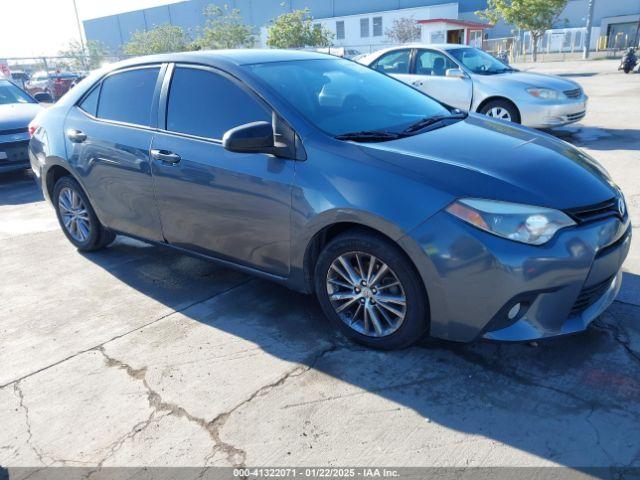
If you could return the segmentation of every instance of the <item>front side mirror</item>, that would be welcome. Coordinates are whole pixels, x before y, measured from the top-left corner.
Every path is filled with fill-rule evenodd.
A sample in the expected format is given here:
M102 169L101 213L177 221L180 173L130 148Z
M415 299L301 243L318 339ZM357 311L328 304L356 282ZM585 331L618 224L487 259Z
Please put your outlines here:
M451 69L447 69L445 74L447 77L454 78L464 78L467 76L466 75L461 69L457 68L449 68Z
M259 121L241 125L227 131L223 136L222 143L224 148L232 152L247 153L272 153L274 149L274 131L271 123L263 121Z
M54 103L53 97L52 97L50 93L46 92L38 92L40 93L35 93L33 97L37 102L42 103Z

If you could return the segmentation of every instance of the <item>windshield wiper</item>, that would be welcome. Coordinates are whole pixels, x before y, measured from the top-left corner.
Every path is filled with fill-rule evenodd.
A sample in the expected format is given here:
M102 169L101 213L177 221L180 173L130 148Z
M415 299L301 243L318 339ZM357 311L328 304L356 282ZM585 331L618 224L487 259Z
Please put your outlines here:
M401 134L384 131L372 130L368 131L361 131L351 132L335 136L336 139L343 140L349 140L359 142L368 142L385 141L397 139L401 137Z
M458 111L448 115L437 115L429 117L426 117L414 123L405 129L402 133L412 133L442 121L451 119L452 120L461 119L466 118L467 114L464 112Z
M494 70L487 70L486 73L489 74L500 74L515 71L515 69L511 68L502 68L504 69Z

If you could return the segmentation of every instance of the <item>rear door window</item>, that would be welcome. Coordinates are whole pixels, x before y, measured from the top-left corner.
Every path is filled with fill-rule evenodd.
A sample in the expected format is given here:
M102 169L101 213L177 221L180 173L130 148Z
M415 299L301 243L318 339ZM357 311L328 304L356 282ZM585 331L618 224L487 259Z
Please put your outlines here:
M153 98L157 79L159 71L159 67L130 70L108 76L102 83L97 113L98 118L145 126L149 126Z
M181 67L177 67L174 71L171 83L167 108L167 118L166 129L173 132L183 133L206 138L221 139L225 132L234 127L247 123L258 121L264 121L271 122L271 112L249 92L227 77L204 69Z
M393 51L385 54L376 61L373 66L375 69L388 74L409 74L410 56L410 49L403 49L401 50Z

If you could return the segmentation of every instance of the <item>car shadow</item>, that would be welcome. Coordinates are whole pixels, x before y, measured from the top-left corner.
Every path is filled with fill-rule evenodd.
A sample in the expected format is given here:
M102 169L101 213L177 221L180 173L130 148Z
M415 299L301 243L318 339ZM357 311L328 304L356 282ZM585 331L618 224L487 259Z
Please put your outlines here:
M0 174L0 205L17 205L38 202L44 200L42 192L35 182L31 170L23 170Z
M483 461L473 449L474 438L490 439L497 450L504 444L527 456L582 470L588 467L640 466L637 437L640 426L640 339L639 316L633 306L618 301L584 333L530 344L503 344L484 342L460 344L426 338L415 346L401 351L387 352L374 351L354 345L333 330L313 297L292 292L280 286L232 272L211 263L156 246L123 240L119 238L110 248L84 256L138 292L170 305L184 304L185 299L176 298L176 284L187 281L197 272L198 282L224 275L240 275L242 281L233 289L180 312L195 321L258 346L265 353L286 361L305 364L311 369L354 387L354 396L366 392L391 402L399 409L410 409L420 416L431 431L430 445L416 444L416 449L443 448L443 462L460 460L458 448L471 452L475 462ZM336 401L344 415L357 415L341 395L331 390L305 403ZM439 445L437 427L463 434L451 445ZM485 458L488 464L510 463L509 457ZM415 427L416 441L424 441L419 422ZM625 274L625 281L639 282L637 275ZM290 408L314 408L293 402ZM392 457L388 464L398 465ZM141 274L152 269L153 275Z
M586 147L590 149L602 151L623 149L640 151L640 129L616 129L595 127L578 124L568 126L544 130L545 132L564 140L578 147Z
M565 77L570 77L568 78L574 77L578 78L579 77L590 77L598 75L598 72L577 72L575 73L561 73L555 74L556 76Z

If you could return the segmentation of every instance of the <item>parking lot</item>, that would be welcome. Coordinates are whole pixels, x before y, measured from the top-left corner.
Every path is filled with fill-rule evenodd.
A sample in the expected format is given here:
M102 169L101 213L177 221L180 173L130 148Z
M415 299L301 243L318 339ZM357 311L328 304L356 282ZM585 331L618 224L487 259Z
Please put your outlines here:
M619 299L583 334L531 344L481 343L463 345L428 339L408 350L387 353L359 348L333 332L314 299L203 261L122 237L99 253L79 254L64 237L52 211L30 177L22 174L0 177L0 466L228 466L257 465L568 466L640 466L640 240L633 239ZM552 133L582 148L602 162L625 193L634 226L640 223L640 76L617 73L617 60L520 66L525 69L564 75L581 83L590 98L588 116L580 122Z

